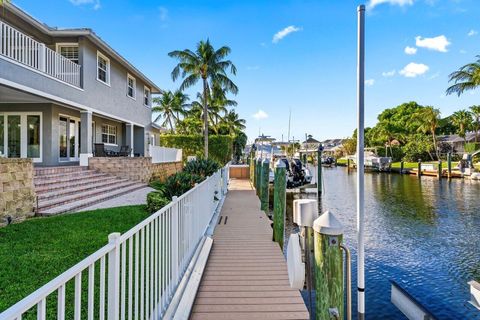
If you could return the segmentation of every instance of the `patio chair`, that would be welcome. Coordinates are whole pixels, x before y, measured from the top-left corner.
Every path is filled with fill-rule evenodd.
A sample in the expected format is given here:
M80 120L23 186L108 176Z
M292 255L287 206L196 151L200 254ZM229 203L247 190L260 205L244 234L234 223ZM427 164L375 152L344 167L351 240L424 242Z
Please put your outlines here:
M132 151L130 147L127 145L125 146L121 146L119 153L118 151L118 156L121 157L126 157L130 156L131 151Z
M116 156L116 153L114 151L108 150L105 149L105 145L102 143L95 143L94 146L95 147L94 154L95 157L111 157Z

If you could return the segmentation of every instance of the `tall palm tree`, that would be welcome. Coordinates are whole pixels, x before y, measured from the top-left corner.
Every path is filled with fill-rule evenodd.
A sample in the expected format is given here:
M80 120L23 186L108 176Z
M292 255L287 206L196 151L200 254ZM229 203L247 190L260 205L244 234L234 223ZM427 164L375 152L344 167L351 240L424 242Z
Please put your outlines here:
M449 75L449 82L455 83L446 90L447 95L455 93L459 96L465 91L474 89L480 86L480 55L476 55L477 61L468 64L463 66L457 71L454 72Z
M208 103L209 88L212 87L213 83L217 83L228 91L234 94L238 94L238 88L232 80L228 77L227 72L229 70L231 74L236 75L236 68L232 61L225 59L230 54L231 50L227 45L215 50L207 38L207 41L201 41L197 44L195 52L188 49L182 51L178 50L170 52L169 56L178 60L179 62L172 71L172 78L174 81L181 76L184 79L179 89L183 90L194 85L200 80L203 82L203 96L206 97L203 102L204 136L204 148L205 158L208 158Z
M478 134L480 130L480 105L474 105L470 107L470 110L474 118L474 123L475 137L475 141L477 144L478 140Z
M424 133L424 134L429 133L432 135L433 144L435 153L439 160L438 146L437 148L436 132L440 119L440 110L435 108L431 106L426 106L416 113L415 118L417 118L419 123L418 131Z
M174 94L170 91L164 91L160 97L154 98L152 102L156 105L152 108L152 113L160 113L154 121L155 122L159 121L163 116L164 120L161 125L165 127L169 124L172 133L174 129L173 123L176 119L175 114L175 101Z
M458 135L464 139L464 140L465 145L467 141L466 138L466 134L470 127L471 127L472 121L472 115L469 111L465 110L461 110L453 113L451 117L452 123L458 127L458 132L457 130Z

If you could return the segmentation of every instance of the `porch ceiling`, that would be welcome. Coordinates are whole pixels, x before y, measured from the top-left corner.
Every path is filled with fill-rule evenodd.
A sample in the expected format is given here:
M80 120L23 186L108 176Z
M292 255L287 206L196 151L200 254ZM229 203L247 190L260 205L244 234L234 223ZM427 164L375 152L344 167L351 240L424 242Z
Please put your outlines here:
M0 85L0 104L11 103L47 103L51 102L50 100L31 94Z

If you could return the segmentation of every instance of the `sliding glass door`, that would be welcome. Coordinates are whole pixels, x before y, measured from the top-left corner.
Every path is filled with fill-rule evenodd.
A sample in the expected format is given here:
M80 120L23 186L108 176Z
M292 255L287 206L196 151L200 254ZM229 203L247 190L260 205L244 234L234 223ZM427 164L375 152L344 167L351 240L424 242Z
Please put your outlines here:
M32 158L36 162L42 162L42 118L41 113L19 112L20 113L9 112L7 113L0 113L0 156L11 158Z

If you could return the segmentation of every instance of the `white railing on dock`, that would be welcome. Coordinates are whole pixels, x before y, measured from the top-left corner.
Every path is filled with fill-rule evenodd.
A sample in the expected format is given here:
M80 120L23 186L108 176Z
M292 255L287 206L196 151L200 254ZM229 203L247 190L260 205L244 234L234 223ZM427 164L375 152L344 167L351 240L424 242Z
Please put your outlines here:
M228 180L228 166L223 168L187 192L122 235L116 233L110 234L108 244L8 309L0 314L0 320L17 320L28 315L36 315L38 320L53 319L107 319L111 320L124 319L156 319L161 318L169 304L182 277L185 272L217 209L218 205L226 193Z
M152 159L152 163L174 162L178 161L182 161L182 149L169 148L157 146L150 146L150 155Z
M15 61L34 69L47 74L62 81L80 88L80 72L81 66L66 58L37 41L4 22L0 20L0 55L4 56Z

